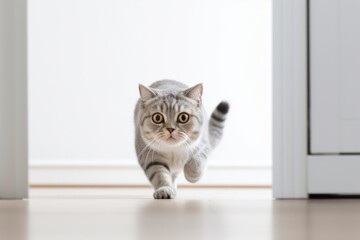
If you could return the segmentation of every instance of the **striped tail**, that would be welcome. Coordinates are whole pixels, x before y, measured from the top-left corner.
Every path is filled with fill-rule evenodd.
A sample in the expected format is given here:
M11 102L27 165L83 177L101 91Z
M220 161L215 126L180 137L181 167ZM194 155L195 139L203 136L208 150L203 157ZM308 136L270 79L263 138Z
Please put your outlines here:
M223 101L218 104L218 105L212 114L209 123L209 136L210 144L213 148L217 146L221 139L223 133L223 129L225 124L226 117L229 110L229 105L227 102Z

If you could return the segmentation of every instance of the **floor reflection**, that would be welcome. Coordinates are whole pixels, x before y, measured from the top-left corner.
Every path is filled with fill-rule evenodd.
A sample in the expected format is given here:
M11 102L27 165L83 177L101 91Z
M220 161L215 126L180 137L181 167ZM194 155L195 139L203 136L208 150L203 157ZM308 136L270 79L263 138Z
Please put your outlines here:
M293 200L281 201L273 201L272 212L272 217L273 239L280 240L286 240L290 239L295 240L318 240L325 239L329 240L336 239L360 239L360 200Z
M197 200L180 201L157 200L159 201L151 201L142 207L137 217L138 221L138 239L150 239L195 239L200 240L223 239L225 234L223 217L216 205L210 202Z
M5 240L27 240L29 235L28 230L28 216L29 218L28 209L28 202L25 200L0 200L0 239Z
M360 239L360 200L310 200L228 199L201 199L181 198L173 200L155 200L150 198L73 198L46 198L17 201L0 201L0 240L126 240L160 240L164 239L209 240L316 240Z

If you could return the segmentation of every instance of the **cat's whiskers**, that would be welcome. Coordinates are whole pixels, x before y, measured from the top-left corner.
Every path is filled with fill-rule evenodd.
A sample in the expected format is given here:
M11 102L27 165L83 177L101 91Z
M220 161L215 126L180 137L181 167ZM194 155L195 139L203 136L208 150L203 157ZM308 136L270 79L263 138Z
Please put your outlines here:
M154 140L145 146L143 148L138 155L139 157L144 153L146 149L150 148L150 146Z
M187 141L191 139L184 133L180 132L179 135L181 137L184 139L184 143L183 141L182 145L185 145L185 148L184 148L187 155L186 159L188 162L189 158L189 150L192 156L192 149L190 143Z
M147 162L148 157L150 153L154 151L154 147L158 140L161 134L162 133L159 133L155 135L153 140L147 145L147 149L150 149L147 152L145 159L145 162ZM145 148L144 150L146 150Z
M158 144L156 149L158 154L160 154L160 149L161 143L162 142L158 141Z
M152 161L154 161L154 155L155 151L157 151L159 155L159 151L158 147L159 147L161 142L160 142L159 138L160 139L160 137L155 139L156 140L154 144L154 147L152 153Z
M140 156L144 153L146 149L150 148L153 143L157 140L158 136L159 135L161 134L159 133L155 135L154 138L150 143L146 144L146 146L144 146L144 148L139 152L138 156Z

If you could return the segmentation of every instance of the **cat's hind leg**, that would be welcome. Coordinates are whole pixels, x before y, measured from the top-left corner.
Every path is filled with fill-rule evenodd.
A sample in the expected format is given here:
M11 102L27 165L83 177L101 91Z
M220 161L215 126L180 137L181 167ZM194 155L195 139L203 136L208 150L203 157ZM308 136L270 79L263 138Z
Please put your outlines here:
M173 184L173 181L171 173L169 168L166 164L162 162L157 162L155 161L150 163L145 167L144 171L150 182L153 186L155 190L153 197L156 199L172 199L176 197L176 190Z

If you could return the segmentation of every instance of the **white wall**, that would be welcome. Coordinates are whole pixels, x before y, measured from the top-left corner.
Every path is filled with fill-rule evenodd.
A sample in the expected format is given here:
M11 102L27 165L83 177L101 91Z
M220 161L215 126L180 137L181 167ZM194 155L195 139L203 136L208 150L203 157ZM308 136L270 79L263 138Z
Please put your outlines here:
M249 165L271 165L271 0L120 0L30 0L29 5L29 107L30 161L41 160L50 161L72 159L100 160L115 159L121 162L135 161L132 114L134 105L138 97L137 83L149 84L153 81L166 78L180 80L190 85L200 82L205 83L204 102L209 114L220 100L227 99L231 104L231 109L222 143L214 153L211 161L218 163Z

